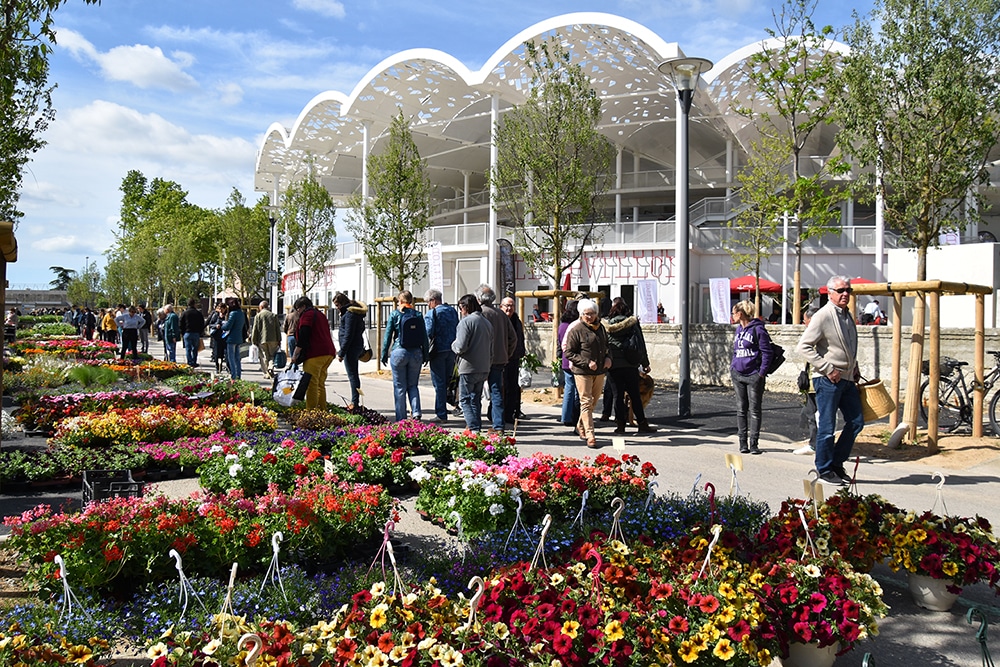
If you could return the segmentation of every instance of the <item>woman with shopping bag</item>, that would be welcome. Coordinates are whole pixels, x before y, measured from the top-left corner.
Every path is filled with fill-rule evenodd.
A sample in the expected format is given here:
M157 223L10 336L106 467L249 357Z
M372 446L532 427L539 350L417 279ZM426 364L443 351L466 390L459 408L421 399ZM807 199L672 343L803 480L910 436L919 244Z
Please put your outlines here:
M328 320L322 312L314 307L312 301L304 295L295 301L293 308L298 317L298 322L295 333L295 346L291 361L293 365L301 364L303 371L311 376L306 395L306 409L319 408L325 409L327 405L326 384L328 369L336 353L332 339Z

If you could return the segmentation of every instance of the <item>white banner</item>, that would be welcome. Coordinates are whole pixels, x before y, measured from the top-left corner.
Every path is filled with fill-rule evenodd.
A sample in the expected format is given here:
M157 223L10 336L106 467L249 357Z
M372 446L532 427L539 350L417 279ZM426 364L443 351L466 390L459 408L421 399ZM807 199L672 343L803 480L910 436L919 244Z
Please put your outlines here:
M428 263L428 275L429 287L433 289L444 290L443 265L441 243L436 241L427 243L426 248Z
M636 304L636 314L641 323L657 323L658 281L654 279L643 279L636 281L636 290L635 294Z
M714 323L731 323L731 304L730 281L728 278L712 278L709 280L711 303Z

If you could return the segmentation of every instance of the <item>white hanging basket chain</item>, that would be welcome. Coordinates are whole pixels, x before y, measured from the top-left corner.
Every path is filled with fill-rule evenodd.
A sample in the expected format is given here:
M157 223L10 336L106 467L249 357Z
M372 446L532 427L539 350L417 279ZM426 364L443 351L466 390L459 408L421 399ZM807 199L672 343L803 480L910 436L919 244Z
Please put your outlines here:
M281 577L279 562L280 543L283 541L283 533L277 530L272 536L272 558L267 571L264 576L260 590L262 594L269 580L273 584L276 579L283 598L287 603L288 600Z
M92 620L94 619L80 602L70 587L68 581L67 569L62 556L57 554L54 558L54 563L59 567L59 574L63 589L63 599L62 608L59 618L60 623L65 616L69 621L69 617L72 615L74 602L85 615Z
M224 641L226 623L229 616L235 616L232 605L232 599L238 565L235 561L232 566L226 594L219 615L221 619L219 641Z
M515 520L506 540L504 546L504 551L505 553L516 531L519 527L527 540L530 542L530 536L521 519L521 514L523 507L523 501L519 495L516 499L516 509Z
M948 516L948 510L943 495L943 490L946 480L946 476L941 471L936 471L931 475L932 480L940 478L940 480L936 486L936 493L934 505L932 507L931 511L936 512L939 503L941 506L943 516Z
M552 518L550 514L546 514L543 519L540 539L537 547L529 567L529 571L536 569L540 557L545 569L548 569L548 567L544 552L544 545L547 534L552 522Z
M722 528L721 525L715 524L712 528L713 537L708 547L704 562L696 578L700 579L708 568L709 577L711 575L711 570L709 567L712 552L720 537Z
M584 490L582 493L580 510L579 510L571 524L571 530L576 524L579 520L581 531L584 530L584 521L586 508L589 497L589 490Z
M806 539L806 543L800 560L804 561L811 551L812 559L816 559L818 557L816 549L809 530L808 522L805 515L804 506L798 506L797 510L799 518L804 530Z
M182 610L179 620L183 620L189 601L189 594L193 595L203 610L207 612L207 609L190 582L183 569L182 559L180 554L174 549L170 549L167 555L175 560L175 567L178 573L179 579L179 597L178 601L182 603Z
M609 535L609 540L616 540L625 545L625 540L620 523L620 517L624 509L625 505L624 501L620 497L615 497L612 501L611 505L613 510L613 519L611 529Z
M646 500L644 506L643 510L648 511L655 497L655 491L658 486L658 482L654 480L650 480L648 484L648 492Z

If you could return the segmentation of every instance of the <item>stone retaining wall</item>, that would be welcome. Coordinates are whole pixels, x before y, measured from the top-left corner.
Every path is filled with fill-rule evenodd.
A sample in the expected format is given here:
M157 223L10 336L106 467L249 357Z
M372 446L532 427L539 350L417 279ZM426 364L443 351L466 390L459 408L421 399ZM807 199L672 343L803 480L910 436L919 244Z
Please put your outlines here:
M691 324L689 328L691 381L695 384L730 386L729 366L731 357L733 326L718 324ZM888 386L891 375L892 326L858 326L861 373L867 379L882 378ZM680 340L679 325L644 325L643 331L649 353L653 377L659 380L676 381L678 371ZM785 348L787 361L768 381L768 390L796 392L796 379L805 362L793 352L805 326L797 325L768 325L773 340ZM941 334L941 355L969 362L970 368L973 361L974 329L944 329ZM528 323L525 327L527 349L540 357L545 367L549 366L552 323ZM902 372L901 383L905 389L906 371L909 355L910 327L902 327ZM1000 329L987 329L985 333L985 350L1000 350ZM985 372L993 366L993 357L986 353ZM924 358L929 356L925 345Z

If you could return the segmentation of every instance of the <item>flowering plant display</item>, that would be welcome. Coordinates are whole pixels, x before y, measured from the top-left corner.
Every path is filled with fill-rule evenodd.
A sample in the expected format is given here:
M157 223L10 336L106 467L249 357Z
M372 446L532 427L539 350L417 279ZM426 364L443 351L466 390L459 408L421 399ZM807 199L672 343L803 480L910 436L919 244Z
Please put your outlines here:
M403 486L410 482L409 472L415 467L411 457L413 450L404 443L400 446L392 446L397 441L385 426L370 428L364 428L365 434L358 437L345 437L338 440L332 446L329 459L333 471L341 478L346 480L387 485Z
M453 511L461 517L463 533L469 537L514 527L518 497L522 503L522 519L529 523L539 523L545 514L551 514L557 522L571 521L581 509L583 491L588 493L587 510L606 515L615 496L621 498L627 504L646 499L649 479L657 473L650 463L639 465L638 458L625 454L620 460L601 454L593 461L535 453L532 457L508 457L503 464L491 465L478 461L455 461L445 469L414 468L410 476L421 485L416 507L454 527Z
M393 450L402 448L415 453L431 452L435 442L447 440L451 438L448 432L435 424L417 420L408 419L401 421L359 426L350 431L359 438L373 437L385 449Z
M9 348L17 354L23 356L47 355L71 359L109 359L114 357L118 348L117 344L101 340L88 340L73 336L43 340L25 338L8 344Z
M861 640L878 634L878 619L885 617L889 611L882 599L882 588L869 574L855 572L848 563L835 554L829 557L803 560L786 559L764 567L761 591L773 622L779 629L784 642L814 643L820 647L839 646L841 650L848 650Z
M107 589L175 578L176 572L168 551L175 548L184 558L187 573L192 576L224 576L235 561L242 570L262 571L272 559L271 536L278 530L286 536L282 548L286 563L319 556L332 559L352 552L361 543L381 533L387 519L395 515L394 502L381 487L351 484L316 477L301 480L287 493L272 485L263 496L248 496L238 489L217 495L197 495L179 501L159 496L111 499L87 505L81 512L56 514L45 504L3 521L12 530L8 544L27 565L26 579L48 590L58 586L58 570L53 563L54 556L61 555L74 582L88 588Z
M286 438L276 445L265 448L229 438L221 432L202 442L208 445L208 453L197 470L202 488L212 492L219 493L238 488L248 494L259 494L264 492L273 484L284 491L293 488L297 479L309 475L324 475L324 457L318 450L298 444L292 439Z
M149 389L136 391L124 390L32 396L22 400L16 419L27 428L49 431L54 431L60 420L90 412L102 412L112 408L129 408L159 405L170 407L187 407L198 403L185 395L172 390L162 389Z
M58 664L71 664L83 667L95 667L100 659L111 651L107 640L95 637L84 644L74 644L62 636L52 633L44 639L36 635L25 634L15 622L9 627L0 627L0 664L15 667L47 667Z
M229 432L274 430L277 426L277 417L275 413L265 408L244 404L227 404L208 407L172 408L160 405L138 408L110 409L101 413L87 413L60 421L54 437L63 444L77 446L100 446L115 443L121 444L168 440L174 440L181 437L200 435L206 436L221 430Z
M496 433L475 433L467 431L457 434L452 434L445 432L442 437L421 438L420 442L425 451L433 455L435 460L445 463L460 459L483 461L487 463L498 464L503 462L507 458L518 454L514 438Z
M984 583L1000 591L1000 571L996 568L1000 560L996 538L988 520L978 516L974 518L951 516L940 516L928 511L918 515L912 512L892 514L885 519L885 530L892 543L889 565L895 572L902 569L908 572L954 582L952 589L976 583Z
M294 406L284 410L284 418L295 428L322 431L349 426L360 422L361 418L332 407L327 409L301 409Z
M880 495L857 496L842 488L820 506L818 516L810 509L802 509L816 553L821 556L828 556L835 551L858 572L869 572L875 564L888 556L891 542L882 527L886 517L897 512L897 508ZM765 550L759 557L774 559L798 558L807 552L807 540L799 509L805 507L805 501L786 500L776 514L762 528L757 541Z

